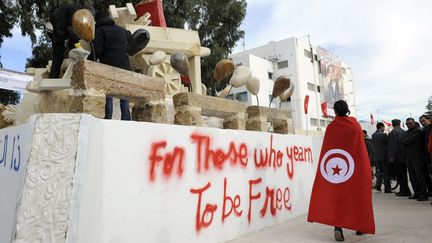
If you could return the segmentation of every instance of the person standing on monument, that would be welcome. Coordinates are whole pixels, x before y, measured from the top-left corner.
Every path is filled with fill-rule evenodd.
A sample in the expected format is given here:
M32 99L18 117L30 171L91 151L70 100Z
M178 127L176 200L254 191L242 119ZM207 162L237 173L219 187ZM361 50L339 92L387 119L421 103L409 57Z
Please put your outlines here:
M73 49L75 44L79 42L79 38L73 30L72 25L72 18L75 12L83 8L79 5L75 4L66 4L54 10L50 16L49 21L45 25L45 29L52 43L52 61L50 73L49 78L60 78L60 71L63 60L65 56L65 43L67 40L69 50Z
M128 41L131 37L130 32L119 26L103 11L102 10L98 10L95 17L96 23L95 38L92 43L93 43L94 49L87 59L91 60L95 60L99 59L99 62L108 65L127 70L131 70L131 67L128 55ZM121 120L131 120L131 116L129 108L129 101L126 99L120 99ZM113 97L106 97L105 111L105 115L104 119L112 119L113 109Z
M347 116L350 114L347 103L343 100L339 100L334 104L335 118L328 126L325 133L316 175L312 191L308 214L308 222L315 222L334 226L334 236L336 241L344 241L342 228L355 230L357 235L361 235L365 233L375 234L375 227L372 203L372 193L371 188L372 184L371 169L362 130L355 118Z

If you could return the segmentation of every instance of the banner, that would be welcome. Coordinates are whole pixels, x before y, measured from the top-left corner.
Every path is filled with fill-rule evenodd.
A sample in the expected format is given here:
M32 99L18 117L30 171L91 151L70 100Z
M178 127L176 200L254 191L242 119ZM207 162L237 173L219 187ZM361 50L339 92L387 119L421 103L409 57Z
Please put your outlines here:
M29 75L22 73L0 68L0 88L4 89L17 91L22 92L26 92L26 86L29 81L33 80L33 77Z
M345 100L344 95L344 88L343 84L344 80L344 72L342 66L341 61L338 56L318 46L317 51L320 61L320 67L322 75L321 78L321 85L323 88L323 95L324 93L323 101L327 103L327 107L332 110L334 103L339 100Z

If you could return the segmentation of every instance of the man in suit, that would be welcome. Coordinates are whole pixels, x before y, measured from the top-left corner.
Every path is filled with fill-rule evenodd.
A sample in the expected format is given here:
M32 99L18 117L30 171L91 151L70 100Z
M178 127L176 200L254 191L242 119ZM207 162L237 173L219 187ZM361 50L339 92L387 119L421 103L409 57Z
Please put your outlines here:
M391 193L391 189L388 171L388 163L387 159L388 155L388 138L386 133L384 133L385 127L382 122L378 122L376 126L377 129L375 133L372 134L372 141L374 148L375 153L374 154L374 160L376 168L377 181L375 189L381 192L381 186L384 178L384 185L385 193Z
M428 196L432 196L432 180L430 172L432 157L432 136L431 127L432 129L431 119L427 114L420 116L419 121L422 125L423 127L422 131L423 135L423 139L422 140L424 147L424 151L425 155L424 158L425 168L424 173L427 187L428 191ZM431 151L428 150L428 145L430 145L430 149Z
M402 138L405 136L405 132L400 126L401 121L398 119L393 119L392 122L393 130L390 132L389 137L388 148L389 154L388 159L389 157L389 167L392 167L395 172L399 185L400 191L395 195L400 196L411 196L411 192L408 186L407 170L407 166L405 160L405 146L401 142Z
M407 118L406 123L408 130L405 137L400 141L405 145L406 155L406 160L411 181L413 186L414 194L410 199L416 199L419 201L427 201L428 199L425 179L423 170L425 170L424 159L424 147L422 141L422 132L418 126L413 118Z

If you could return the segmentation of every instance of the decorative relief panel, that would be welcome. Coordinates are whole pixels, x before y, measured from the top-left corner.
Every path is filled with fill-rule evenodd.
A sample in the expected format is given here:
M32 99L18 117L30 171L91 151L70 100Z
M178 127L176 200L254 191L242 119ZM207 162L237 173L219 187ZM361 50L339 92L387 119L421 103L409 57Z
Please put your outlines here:
M15 242L65 242L67 230L70 207L70 203L75 165L78 142L78 138L81 114L42 114L37 118L33 136L33 141L30 153L21 201L18 210Z

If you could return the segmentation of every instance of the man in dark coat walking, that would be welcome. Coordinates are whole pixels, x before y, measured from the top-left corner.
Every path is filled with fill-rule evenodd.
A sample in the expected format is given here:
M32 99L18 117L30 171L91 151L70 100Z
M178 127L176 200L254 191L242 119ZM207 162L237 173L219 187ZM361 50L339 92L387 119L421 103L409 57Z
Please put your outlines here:
M400 141L405 145L406 155L406 160L414 192L414 195L409 199L416 199L419 201L427 201L428 199L424 174L423 170L425 170L424 161L424 149L422 141L422 132L416 124L414 118L407 118L406 123L408 130L405 137Z
M405 146L401 142L402 138L405 136L405 132L400 126L401 121L398 119L393 119L392 122L393 130L390 132L389 137L388 149L389 151L389 166L393 168L397 177L398 183L400 187L400 191L395 195L400 196L411 196L411 192L408 186L407 170L407 166L405 160Z
M386 133L384 133L385 128L384 123L378 122L376 126L377 129L375 133L372 134L372 141L374 148L374 160L376 168L377 181L375 188L376 190L381 191L381 186L384 178L384 183L385 193L391 193L391 189L388 170L388 137Z
M94 60L99 59L100 63L101 63L128 70L131 70L129 58L127 54L128 48L128 41L130 38L130 32L115 24L113 20L107 16L106 12L100 11L96 11L96 22L95 39L93 40L94 50L89 57L90 60ZM121 120L131 120L131 117L129 107L129 101L125 99L120 99ZM106 97L105 112L105 119L111 119L113 111L113 101L112 97Z

